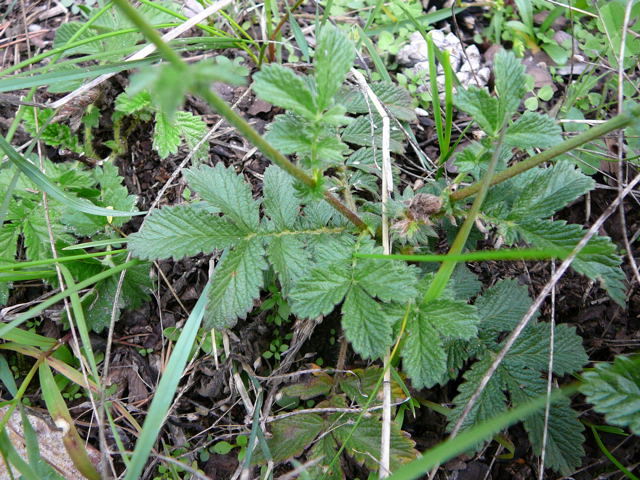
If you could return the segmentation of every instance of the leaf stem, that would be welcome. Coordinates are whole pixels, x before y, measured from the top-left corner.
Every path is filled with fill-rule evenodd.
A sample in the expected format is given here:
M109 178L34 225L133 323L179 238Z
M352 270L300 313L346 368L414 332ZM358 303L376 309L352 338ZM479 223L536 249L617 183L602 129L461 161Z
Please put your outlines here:
M624 128L635 121L640 121L640 105L637 105L625 112L616 116L611 119L561 143L510 167L503 171L493 176L490 183L491 186L505 181L543 163L551 160L565 153L586 143L597 139L617 129ZM462 200L479 192L483 182L479 182L457 191L451 194L450 199L454 201Z
M296 179L311 188L315 188L317 184L315 180L294 164L270 144L241 116L237 113L219 96L209 89L201 88L197 93L203 97L226 121L234 127L265 156ZM169 45L164 42L160 36L142 16L125 0L114 0L114 2L123 12L157 48L160 54L176 68L184 71L187 65L182 59ZM323 194L325 200L362 231L366 231L368 227L356 213L352 211L331 193L325 190Z

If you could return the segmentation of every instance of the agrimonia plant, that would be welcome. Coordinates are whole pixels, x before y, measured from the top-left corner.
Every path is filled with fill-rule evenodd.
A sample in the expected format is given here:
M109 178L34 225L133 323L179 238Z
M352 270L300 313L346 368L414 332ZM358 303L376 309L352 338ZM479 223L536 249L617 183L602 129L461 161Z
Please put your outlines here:
M274 272L294 315L312 319L339 310L345 335L355 351L364 358L378 359L397 341L404 369L415 388L429 387L453 379L468 361L474 362L465 375L449 420L455 421L501 344L501 334L511 329L531 303L525 288L508 279L480 294L478 280L463 266L443 268L437 274L385 256L373 237L380 223L376 202L371 201L378 174L376 152L380 145L380 116L370 112L362 92L342 86L355 58L352 44L336 29L326 25L319 34L312 76L302 76L280 65L268 65L255 75L253 89L259 97L287 110L270 125L266 138L282 153L296 156L295 179L276 166L266 168L262 194L255 199L250 186L231 167L201 165L184 172L190 188L200 196L200 202L163 208L151 213L140 232L129 235L129 249L140 259L178 258L201 253L221 252L208 287L205 326L209 328L230 328L250 313L264 286L265 271ZM513 156L548 147L556 156L564 151L560 129L550 117L532 112L517 114L526 88L524 68L512 54L501 51L495 58L495 94L475 86L458 92L455 101L458 109L469 114L485 136L454 156L459 175L449 187L438 181L419 192L395 193L406 202L396 202L397 217L403 222L398 241L413 227L438 223L448 231L456 232L451 218L462 217L491 226L506 245L531 244L547 257L569 252L583 236L583 228L549 217L594 187L594 182L565 160L548 167L536 166L554 157L533 158L520 172L506 166ZM544 374L548 367L549 327L534 322L508 354L464 425L487 419L507 409L508 405L521 405L545 392ZM565 474L580 464L582 428L566 399L550 409L547 465ZM595 237L574 261L575 270L601 283L615 302L624 303L624 277L615 247L608 237ZM555 359L553 373L561 375L576 373L588 360L575 330L562 325L555 327ZM389 111L404 121L412 118L407 94L392 84L380 83L373 88ZM340 191L351 212L360 208L368 229L356 228L320 199L326 185ZM462 182L484 179L482 184L503 182L490 188L480 209L474 204L471 218L459 201L478 193L482 186L452 191ZM304 433L289 456L299 453L314 441L323 419L303 417L295 427ZM524 424L536 452L542 449L543 416L530 416ZM464 225L457 235L458 253L475 245ZM311 455L324 457L320 465L330 465L332 453L315 445ZM416 205L426 198L436 207L416 215ZM402 151L399 129L392 134L391 150ZM354 177L369 193L358 197ZM418 249L429 251L428 241ZM314 422L313 430L302 423ZM351 145L363 146L353 153Z

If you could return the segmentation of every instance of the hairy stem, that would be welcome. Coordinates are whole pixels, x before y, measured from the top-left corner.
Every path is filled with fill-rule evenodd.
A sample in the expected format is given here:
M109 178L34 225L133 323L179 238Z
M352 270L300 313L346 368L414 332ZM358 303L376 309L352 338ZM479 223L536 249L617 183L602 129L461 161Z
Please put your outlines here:
M241 116L232 109L228 104L212 91L208 89L200 89L197 93L203 97L226 121L234 127L269 159L296 179L311 188L316 188L316 181L284 156L270 144ZM185 70L188 66L182 59L169 45L164 42L160 36L134 8L125 0L114 0L114 2L123 12L157 48L159 53L177 69ZM331 193L325 190L323 194L325 200L362 231L368 230L367 226L356 213L352 211Z

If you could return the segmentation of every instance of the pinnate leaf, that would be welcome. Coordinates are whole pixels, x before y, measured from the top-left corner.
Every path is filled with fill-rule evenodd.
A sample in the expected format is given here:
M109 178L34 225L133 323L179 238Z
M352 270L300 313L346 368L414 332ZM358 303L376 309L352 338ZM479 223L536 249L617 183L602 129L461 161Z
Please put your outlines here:
M206 125L200 117L184 111L176 111L172 119L159 111L156 115L156 121L153 136L153 147L163 159L177 152L180 145L183 139L189 148L194 148L197 143L203 138L206 133L207 129ZM202 158L206 156L206 149L207 145L206 143L198 150L197 157Z
M202 199L220 210L227 216L241 229L247 232L257 232L259 225L259 206L252 196L251 187L243 180L241 176L235 173L231 167L227 168L219 162L214 168L203 165L185 171L185 176L190 186L199 194Z
M259 297L263 283L263 271L268 267L264 257L264 249L261 239L255 237L249 240L244 240L232 249L226 250L215 269L212 276L205 316L206 328L230 328L234 326L238 318L245 318L247 313L252 309L254 300Z
M581 392L587 396L587 400L594 405L596 411L605 415L607 423L623 427L627 427L636 435L640 435L640 379L640 357L617 356L613 363L600 363L596 365L594 370L585 372L583 375L585 382L580 388Z
M228 247L240 241L244 235L234 224L223 218L215 216L208 212L185 205L163 207L151 212L142 228L139 232L128 235L128 247L137 258L153 260L172 257L177 260L181 258Z
M312 94L303 78L298 75L292 70L277 64L270 64L262 68L261 71L254 75L254 80L253 89L260 98L268 102L301 115L307 118L311 118L315 113L317 108Z

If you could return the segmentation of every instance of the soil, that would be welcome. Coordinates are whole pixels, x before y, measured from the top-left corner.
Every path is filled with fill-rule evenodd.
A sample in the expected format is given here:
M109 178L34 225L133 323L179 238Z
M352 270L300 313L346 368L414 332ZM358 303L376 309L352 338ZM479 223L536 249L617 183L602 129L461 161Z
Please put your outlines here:
M252 314L229 333L231 357L217 367L210 355L201 356L186 372L179 390L179 398L162 434L162 441L175 447L189 443L184 456L192 460L208 445L224 439L231 441L237 433L250 433L251 421L229 379L237 361L248 365L259 375L267 376L282 364L261 357L273 338L286 336L293 324L277 327L255 308ZM134 311L124 312L116 326L111 353L111 381L118 386L117 395L141 413L147 409L160 374L158 369L166 360L168 344L162 329L182 325L201 293L208 278L210 254L177 261L160 261L157 266L174 291L161 282L151 302ZM611 360L617 355L637 352L640 345L640 290L626 259L623 265L629 281L628 306L623 308L610 301L604 291L579 274L569 270L558 286L556 297L556 321L576 326L592 362ZM146 211L187 153L183 151L162 161L152 149L150 124L141 124L128 134L128 150L116 162L130 192L138 196L138 208ZM440 469L440 478L463 480L482 479L529 479L535 477L538 467L523 428L516 426L506 433L517 449L513 459L496 460L495 454L501 453L494 442L479 454L450 461ZM26 14L39 29L31 39L30 51L22 35L20 7L16 4L13 12L0 23L0 56L3 68L50 47L56 28L72 19L68 13L43 19L47 2L25 1ZM235 167L253 185L256 195L261 189L260 178L268 163L258 152L247 155L252 147L235 132L224 125L210 147L210 164L221 162ZM326 366L337 365L341 341L327 342L328 338L339 337L340 326L336 318L328 317L310 333L297 329L302 341L299 350L281 373L294 372L321 358ZM551 275L549 262L483 262L468 265L487 288L501 278L515 278L528 287L533 297L540 291ZM416 448L422 452L445 438L443 417L424 406L405 418L404 428L416 443ZM616 190L597 188L591 195L560 212L559 218L588 227L616 196ZM607 472L616 471L602 453L590 432L585 431L587 452L581 469L572 476L577 480L600 478L622 478L621 474L609 477ZM623 236L640 230L640 210L634 197L625 201L626 233L622 228L617 214L610 217L600 233L608 235L623 249ZM602 441L623 465L632 465L640 459L640 444L631 437L602 433ZM249 94L235 107L260 130L278 112ZM213 454L199 465L210 478L229 479L238 466L235 451L225 455ZM90 409L80 400L70 407L83 436L98 446L95 429L89 428L91 421ZM413 129L420 145L427 153L437 152L434 125L424 120ZM439 403L448 403L457 392L453 383L448 386L413 392L417 397ZM159 205L171 205L181 201L186 183L180 176L166 191ZM575 396L574 404L584 420L602 426L605 421L589 407L581 396ZM190 98L185 106L188 110L203 115L210 126L219 119L202 101ZM0 97L0 132L5 135L17 108ZM127 82L123 75L110 80L103 94L102 104L108 105ZM101 142L109 140L109 110L105 109L94 143L99 153ZM40 333L52 336L64 334L59 325L45 318ZM395 159L411 173L416 173L417 160L409 154ZM359 357L348 351L343 368L357 368L367 366ZM219 90L231 104L241 96L243 89L224 89L220 85ZM134 448L135 437L124 428L121 433L125 449ZM23 302L26 297L37 297L43 290L31 289L16 293ZM104 349L107 341L106 332L94 336L95 348ZM125 234L136 231L142 220L138 216L124 227ZM357 465L348 463L349 478L364 477ZM20 146L30 138L19 128L13 143ZM546 301L541 312L541 319L549 319L551 305ZM595 180L606 187L608 178L596 174ZM414 176L404 176L403 181L409 185L415 182ZM466 31L463 38L470 43L474 31ZM479 28L484 19L478 14L475 29ZM489 247L495 239L488 236L483 242ZM39 395L34 391L30 397L37 404ZM46 94L37 100L45 101L50 97ZM547 478L558 478L549 470Z

